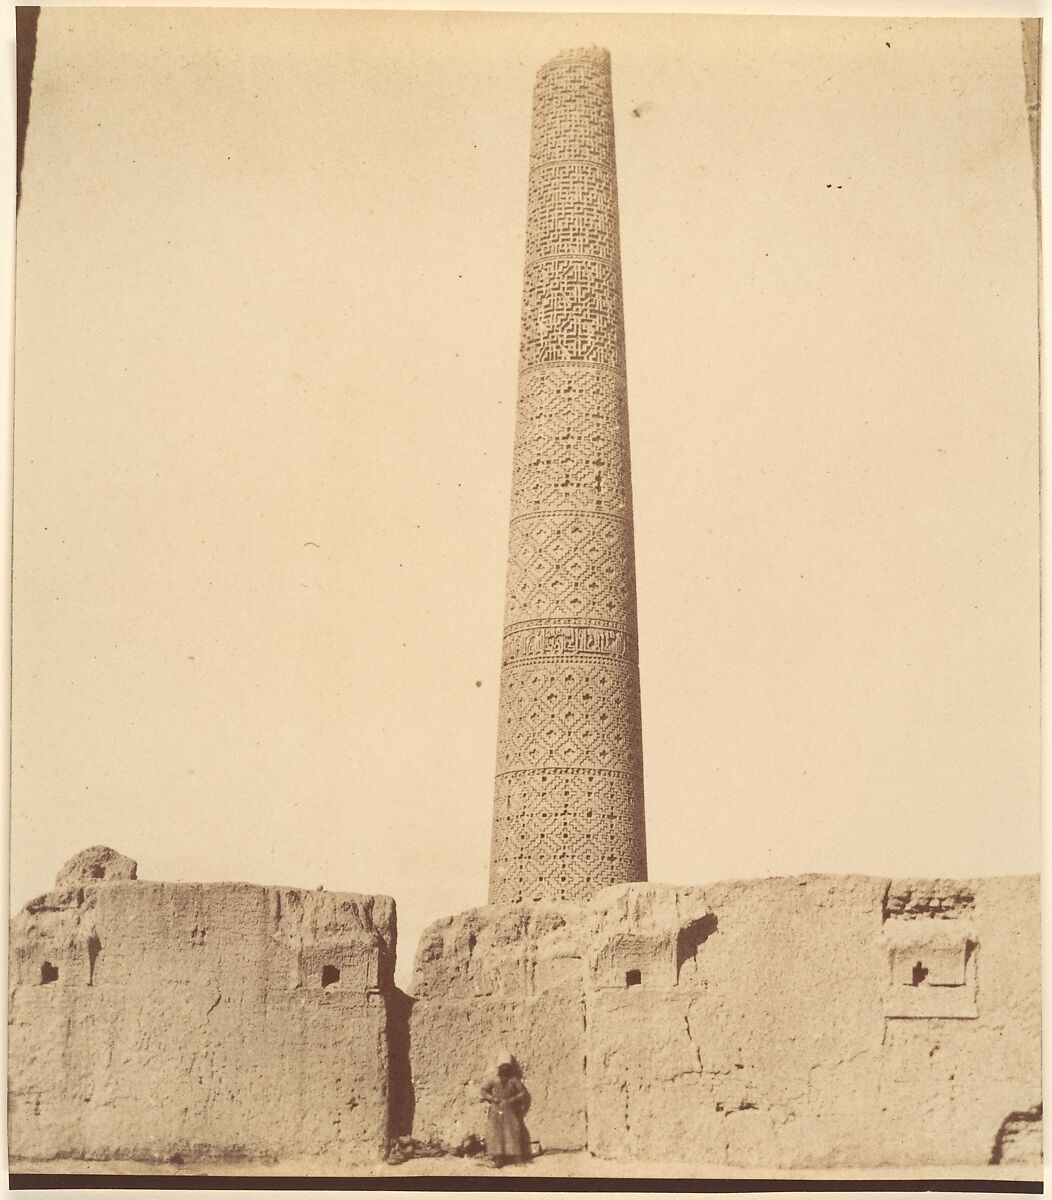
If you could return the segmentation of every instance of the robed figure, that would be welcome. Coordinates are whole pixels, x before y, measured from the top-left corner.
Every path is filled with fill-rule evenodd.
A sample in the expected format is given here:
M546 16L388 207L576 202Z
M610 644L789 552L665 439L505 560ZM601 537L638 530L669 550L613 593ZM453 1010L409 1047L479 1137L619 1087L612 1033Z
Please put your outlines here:
M516 1069L513 1057L505 1050L497 1058L495 1074L483 1084L481 1091L482 1098L489 1106L485 1141L488 1154L498 1168L508 1161L527 1161L530 1156L530 1138L523 1119L529 1107L529 1094Z

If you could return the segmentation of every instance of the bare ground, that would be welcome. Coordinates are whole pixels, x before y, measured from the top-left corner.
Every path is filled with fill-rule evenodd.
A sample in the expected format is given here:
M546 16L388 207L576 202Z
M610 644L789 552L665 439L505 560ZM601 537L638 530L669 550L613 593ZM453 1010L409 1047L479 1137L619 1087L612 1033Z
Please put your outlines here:
M317 1160L270 1163L244 1162L223 1162L175 1164L124 1160L100 1162L68 1159L45 1161L12 1159L8 1167L13 1173L57 1175L72 1174L180 1176L299 1177L317 1179L320 1188L326 1179L370 1178L485 1177L497 1184L505 1177L548 1178L611 1178L740 1179L945 1180L1038 1181L1043 1178L1040 1165L897 1167L845 1169L760 1169L687 1163L614 1161L599 1159L583 1152L546 1152L528 1164L509 1165L497 1170L480 1158L435 1157L413 1159L397 1166L388 1164L332 1166L320 1171Z

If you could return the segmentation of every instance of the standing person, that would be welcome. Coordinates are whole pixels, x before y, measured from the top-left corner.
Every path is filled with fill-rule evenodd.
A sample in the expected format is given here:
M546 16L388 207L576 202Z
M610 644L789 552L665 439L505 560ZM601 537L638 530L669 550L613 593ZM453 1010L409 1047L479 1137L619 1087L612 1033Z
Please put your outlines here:
M495 1167L501 1167L507 1162L528 1162L530 1155L530 1140L523 1118L529 1104L529 1094L518 1074L513 1057L508 1051L504 1050L497 1056L495 1076L483 1084L481 1096L489 1105L486 1139L486 1150Z

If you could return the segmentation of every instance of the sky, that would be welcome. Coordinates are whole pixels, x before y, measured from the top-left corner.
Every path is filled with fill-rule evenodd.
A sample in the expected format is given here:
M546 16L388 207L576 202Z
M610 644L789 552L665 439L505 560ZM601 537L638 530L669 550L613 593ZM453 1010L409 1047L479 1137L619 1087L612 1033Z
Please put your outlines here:
M16 246L11 892L14 907L44 890L75 851L102 842L136 858L143 879L262 882L393 895L399 907L401 985L425 924L486 901L532 86L535 69L565 46L600 44L612 51L632 443L649 877L669 884L814 871L956 877L1035 872L1040 864L1038 775L1037 228L1019 22L45 8L40 17Z

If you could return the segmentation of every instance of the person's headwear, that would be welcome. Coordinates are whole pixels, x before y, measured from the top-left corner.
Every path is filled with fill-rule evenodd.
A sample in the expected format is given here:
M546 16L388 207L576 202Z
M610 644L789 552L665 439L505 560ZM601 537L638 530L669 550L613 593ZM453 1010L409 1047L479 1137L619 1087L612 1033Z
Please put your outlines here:
M501 1049L496 1056L496 1065L498 1068L502 1065L512 1065L514 1060L512 1054L506 1049Z

